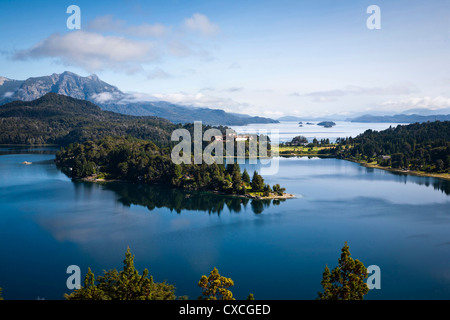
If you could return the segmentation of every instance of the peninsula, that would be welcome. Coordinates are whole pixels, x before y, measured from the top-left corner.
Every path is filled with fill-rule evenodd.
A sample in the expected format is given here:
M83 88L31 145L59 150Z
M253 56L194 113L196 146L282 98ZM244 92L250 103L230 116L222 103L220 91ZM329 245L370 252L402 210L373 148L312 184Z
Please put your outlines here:
M263 177L254 170L252 179L246 169L242 172L238 163L225 164L174 164L170 157L171 152L170 147L162 148L157 147L153 142L130 137L108 137L95 141L88 141L82 144L78 143L71 144L67 147L60 150L56 155L56 163L66 174L74 179L96 182L121 181L148 184L158 184L188 190L197 190L226 195L256 199L281 199L294 198L292 194L285 193L285 189L278 184L271 186L265 183Z

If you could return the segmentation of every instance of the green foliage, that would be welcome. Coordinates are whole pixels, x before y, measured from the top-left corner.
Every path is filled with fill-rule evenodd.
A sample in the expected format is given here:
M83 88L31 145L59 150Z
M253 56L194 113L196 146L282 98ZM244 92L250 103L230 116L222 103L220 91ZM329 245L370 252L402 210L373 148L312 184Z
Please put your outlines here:
M2 296L2 288L0 288L0 300L4 300Z
M264 186L263 191L263 195L266 197L270 196L270 194L272 191L271 187L269 187L271 186L267 184L265 185Z
M341 255L338 266L330 272L330 269L326 265L321 283L323 288L323 292L319 292L318 300L363 300L364 295L368 293L369 289L367 285L364 281L368 276L366 267L359 260L351 258L349 248L346 241L345 244L341 251Z
M255 192L263 192L265 187L264 180L261 175L259 175L255 170L254 172L251 183L252 191Z
M84 281L84 286L70 294L66 294L65 297L68 300L176 300L175 287L164 282L160 283L154 282L153 277L149 275L148 269L144 269L142 276L134 266L134 257L128 248L125 256L123 269L120 272L115 269L104 272L104 276L98 276L96 280L91 270L89 269Z
M376 161L379 165L399 169L407 169L417 171L422 171L432 173L450 173L450 121L418 123L407 125L400 125L395 128L390 128L379 132L371 130L368 130L362 134L354 138L338 138L336 141L338 146L329 150L332 154L338 158L348 159L353 160Z
M279 195L283 195L283 193L284 193L286 189L279 186L281 185L278 184L274 184L276 185L273 185L272 189L275 194Z
M199 281L198 286L202 288L202 296L199 297L199 300L234 300L232 292L227 289L235 284L232 279L221 276L215 266L207 278L204 274Z
M152 142L129 137L121 138L106 137L97 141L88 141L81 144L77 143L71 144L56 153L56 163L61 168L72 168L64 171L73 178L97 178L117 179L146 184L160 184L190 190L198 190L217 191L229 194L245 194L247 185L243 180L250 180L246 170L241 174L239 164L235 163L226 166L214 163L210 165L204 164L174 164L170 157L170 148L159 148ZM264 179L255 172L252 183L253 190L264 191Z
M244 169L244 172L242 174L242 181L245 183L250 184L251 180L250 181L250 177L246 169Z
M101 110L99 107L90 102L52 93L49 93L34 101L16 101L0 106L0 144L54 144L66 146L71 143L100 139L106 136L128 136L155 141L161 146L170 144L171 133L180 126L158 117L142 117L125 115Z

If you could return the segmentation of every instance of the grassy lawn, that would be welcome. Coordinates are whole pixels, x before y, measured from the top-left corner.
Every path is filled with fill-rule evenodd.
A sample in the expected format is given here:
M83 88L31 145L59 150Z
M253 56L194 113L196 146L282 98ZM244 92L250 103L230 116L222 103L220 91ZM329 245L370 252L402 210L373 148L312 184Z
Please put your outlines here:
M287 153L298 154L306 154L304 155L313 154L318 154L319 151L332 148L335 147L330 145L331 146L327 146L313 147L312 148L304 146L273 146L273 149L278 149L279 154Z

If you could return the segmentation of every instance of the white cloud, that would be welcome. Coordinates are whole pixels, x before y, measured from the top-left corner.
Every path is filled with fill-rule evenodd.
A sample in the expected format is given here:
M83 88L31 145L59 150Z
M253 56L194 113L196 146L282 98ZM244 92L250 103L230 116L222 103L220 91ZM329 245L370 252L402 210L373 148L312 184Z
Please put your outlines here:
M65 65L79 66L84 68L90 72L111 68L133 73L140 68L140 63L147 62L151 62L157 60L161 54L158 49L153 43L136 41L117 36L104 36L100 34L82 31L75 31L64 35L54 34L36 44L35 46L29 49L17 51L12 58L22 60L36 58L55 58Z
M127 92L122 94L118 94L104 93L96 94L91 97L96 103L106 103L110 101L115 103L122 104L144 102L166 101L167 102L185 106L200 107L215 109L220 109L229 112L237 112L241 113L250 110L259 115L261 114L261 110L246 103L241 103L233 100L227 97L220 97L208 95L201 93L188 93L184 92L170 93L155 93L151 94L139 92Z
M114 102L118 101L123 98L123 95L119 93L101 92L103 93L94 94L89 98L93 99L96 103L101 103Z
M185 28L190 31L198 32L205 36L212 36L216 35L219 31L219 27L215 24L210 21L208 17L204 15L199 13L195 13L191 18L186 18L184 24Z
M137 25L128 26L126 21L118 19L116 19L111 15L107 15L103 16L97 17L89 22L87 28L89 31L100 32L110 32L133 36L146 38L151 37L159 37L163 36L167 33L169 28L159 23L149 24L150 23L145 23Z
M424 108L433 110L445 108L450 108L450 98L441 96L434 97L415 97L406 99L398 100L389 100L381 104L383 107L390 108L398 110L405 109Z
M117 19L110 15L104 15L96 18L89 22L86 30L73 31L66 34L53 34L35 44L32 48L14 51L11 56L16 60L51 58L64 65L80 67L91 73L108 69L114 71L124 72L129 75L138 72L144 72L144 64L157 63L161 59L167 57L174 57L183 58L191 56L198 56L206 59L211 57L210 52L203 47L209 43L192 41L187 32L171 32L173 28L159 23L134 25L128 25L126 21ZM196 13L185 21L180 28L204 35L210 36L218 32L218 26L210 22L209 18L204 15ZM159 71L149 74L149 77L163 78L169 75Z
M313 101L320 102L327 102L336 101L338 98L350 95L357 96L366 95L373 96L396 95L404 95L414 93L418 91L415 85L408 82L403 83L399 83L390 85L383 87L371 87L349 86L343 89L328 90L318 91L306 93L292 93L291 96L303 96L312 97Z

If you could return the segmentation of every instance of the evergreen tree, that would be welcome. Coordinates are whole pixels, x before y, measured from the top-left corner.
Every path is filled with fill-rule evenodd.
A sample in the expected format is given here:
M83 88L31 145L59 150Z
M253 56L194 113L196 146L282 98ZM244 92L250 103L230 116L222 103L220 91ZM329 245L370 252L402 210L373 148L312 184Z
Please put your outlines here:
M250 181L250 177L246 169L244 169L244 171L242 175L242 181L248 184L250 184L251 180Z
M215 266L207 278L204 274L199 281L198 286L202 288L202 296L199 297L199 300L234 300L232 292L227 289L235 284L232 279L221 276Z
M252 191L255 192L262 192L264 188L265 184L264 185L264 180L261 175L259 175L255 170L254 172L251 183Z
M174 286L164 283L155 283L152 276L148 276L149 271L145 268L141 276L134 266L134 258L128 247L125 257L123 270L119 272L116 269L105 271L103 276L96 277L97 284L95 284L95 276L89 268L84 281L84 287L76 290L72 293L64 296L68 300L172 300L176 299Z
M323 274L323 278L321 282L323 288L323 292L319 292L318 300L363 300L364 295L368 293L369 289L367 285L364 281L367 277L367 270L363 264L363 263L356 259L351 258L349 248L346 241L345 244L341 251L341 255L338 266L330 272L328 266L326 266Z
M241 173L238 171L234 171L232 175L232 183L233 193L238 193L238 192L241 188L242 179L241 177Z

